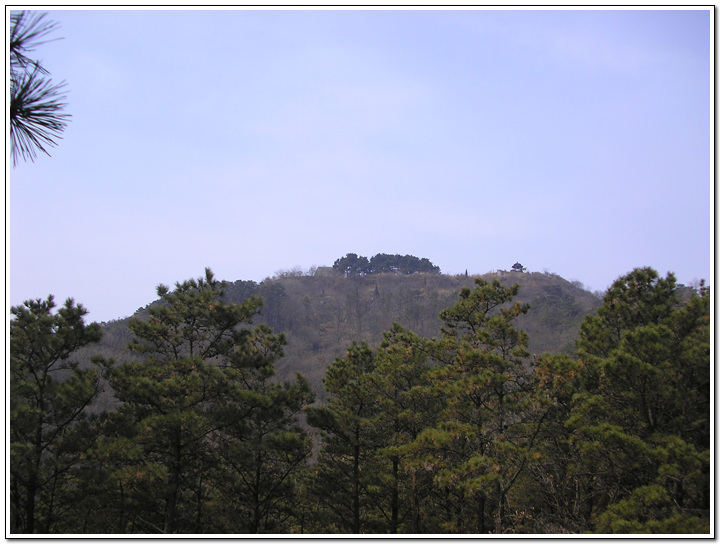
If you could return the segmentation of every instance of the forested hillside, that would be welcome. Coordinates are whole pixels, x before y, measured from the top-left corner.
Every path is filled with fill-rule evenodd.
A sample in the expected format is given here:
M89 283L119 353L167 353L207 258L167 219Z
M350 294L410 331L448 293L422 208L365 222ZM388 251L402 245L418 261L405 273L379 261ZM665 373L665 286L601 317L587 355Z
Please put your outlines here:
M528 314L518 317L517 326L529 334L529 350L535 354L550 352L574 353L574 345L581 321L600 306L601 299L585 290L576 282L570 282L554 274L540 273L501 272L475 276L453 276L430 273L403 274L383 273L361 276L282 274L259 283L240 280L227 285L224 300L237 304L252 296L260 296L264 302L255 322L268 324L275 332L284 332L287 342L283 356L276 365L278 379L289 379L298 371L308 379L320 398L325 398L322 382L327 366L337 357L342 356L352 341L364 341L373 346L379 345L385 332L396 322L424 337L434 337L440 334L440 311L456 302L460 289L472 285L477 276L490 281L497 279L503 286L517 283L520 287L516 300L531 305ZM94 352L121 360L127 358L126 346L132 337L127 327L129 318L103 325L105 335L99 344L85 351L85 360ZM136 316L142 316L148 310L140 310Z
M107 324L85 323L86 309L71 299L58 309L52 296L13 307L10 325L10 532L52 534L539 534L598 533L710 534L710 290L681 288L671 273L662 278L652 268L638 268L619 278L601 299L554 275L502 272L475 277L435 274L280 275L262 282L220 282L208 268L203 277L156 288L159 299L128 319Z

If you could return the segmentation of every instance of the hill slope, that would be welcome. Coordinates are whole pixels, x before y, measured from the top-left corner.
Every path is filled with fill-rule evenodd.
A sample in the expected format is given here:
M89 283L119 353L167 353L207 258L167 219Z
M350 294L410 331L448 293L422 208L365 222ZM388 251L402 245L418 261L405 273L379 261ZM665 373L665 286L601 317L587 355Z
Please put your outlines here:
M382 334L396 322L424 337L438 337L441 323L437 317L441 310L454 304L462 286L472 287L475 277L490 281L497 279L505 285L520 284L520 290L516 300L530 304L529 313L518 320L517 325L528 333L531 353L573 352L579 325L587 314L597 309L601 302L597 296L554 274L538 273L501 272L479 276L453 276L437 274L384 274L345 278L338 276L302 276L268 279L259 284L241 280L227 284L226 299L232 302L239 302L254 294L263 296L264 308L256 323L265 322L276 332L284 332L288 342L283 359L276 366L278 380L291 379L295 372L301 372L312 384L319 396L323 397L322 379L328 366L337 357L341 356L353 341L365 341L374 347L382 340ZM85 356L96 352L123 362L132 356L125 348L131 337L127 325L128 319L103 324L105 335L100 345L89 349ZM135 314L140 319L146 313L144 309Z

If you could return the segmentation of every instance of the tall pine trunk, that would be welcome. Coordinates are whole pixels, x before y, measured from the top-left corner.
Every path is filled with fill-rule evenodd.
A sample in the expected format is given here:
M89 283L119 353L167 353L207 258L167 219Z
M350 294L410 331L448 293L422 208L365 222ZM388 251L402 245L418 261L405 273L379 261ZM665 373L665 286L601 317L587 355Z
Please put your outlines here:
M485 506L486 502L485 495L481 493L478 499L477 524L477 528L478 534L487 534L485 523Z
M421 531L420 526L420 500L418 487L416 470L414 468L412 472L411 489L411 497L412 519L413 534L420 534Z
M259 446L255 456L255 469L253 491L253 509L250 529L250 533L255 534L259 532L261 520L260 495L261 472L262 462L262 457Z
M181 464L181 441L180 430L176 429L174 433L173 442L173 458L170 464L170 473L166 493L166 506L164 519L163 532L168 535L175 531L175 517L182 465Z
M359 471L360 458L359 432L356 432L356 442L353 451L353 534L360 534L360 469Z
M35 506L42 455L42 415L37 423L35 431L33 455L33 460L28 477L26 505L25 503L26 526L26 532L31 534L35 532ZM42 395L38 403L41 407L41 414L44 410Z
M390 534L397 534L398 527L399 509L399 460L397 456L392 456L392 463L393 485L391 499L391 515Z

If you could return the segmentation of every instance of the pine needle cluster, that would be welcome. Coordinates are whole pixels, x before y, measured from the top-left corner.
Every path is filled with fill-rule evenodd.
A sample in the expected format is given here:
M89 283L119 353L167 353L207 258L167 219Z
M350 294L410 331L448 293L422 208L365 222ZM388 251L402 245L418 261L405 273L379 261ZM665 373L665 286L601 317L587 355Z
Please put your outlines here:
M34 160L38 151L48 154L48 147L56 145L56 140L60 138L67 125L69 114L62 112L66 105L66 81L56 84L51 80L48 70L37 60L33 60L29 55L40 45L47 43L46 37L58 27L57 23L47 20L46 13L36 13L22 11L11 13L10 39L10 134L13 165L16 166L19 158Z

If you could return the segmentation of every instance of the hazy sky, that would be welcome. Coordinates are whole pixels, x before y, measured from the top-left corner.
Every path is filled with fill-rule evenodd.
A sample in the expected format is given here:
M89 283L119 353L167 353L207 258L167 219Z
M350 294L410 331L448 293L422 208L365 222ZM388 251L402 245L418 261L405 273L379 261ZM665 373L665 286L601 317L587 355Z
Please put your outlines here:
M53 154L8 169L8 263L10 304L54 294L60 303L70 295L89 309L92 321L128 316L155 298L155 285L201 276L208 265L220 279L260 281L281 269L330 264L350 251L365 256L391 252L428 258L446 273L483 273L521 263L531 271L550 271L599 291L638 265L675 272L681 283L711 277L711 10L691 11L420 10L404 11L304 10L164 11L52 10L48 17L61 25L54 35L65 39L42 45L35 53L56 81L67 80L71 122Z

